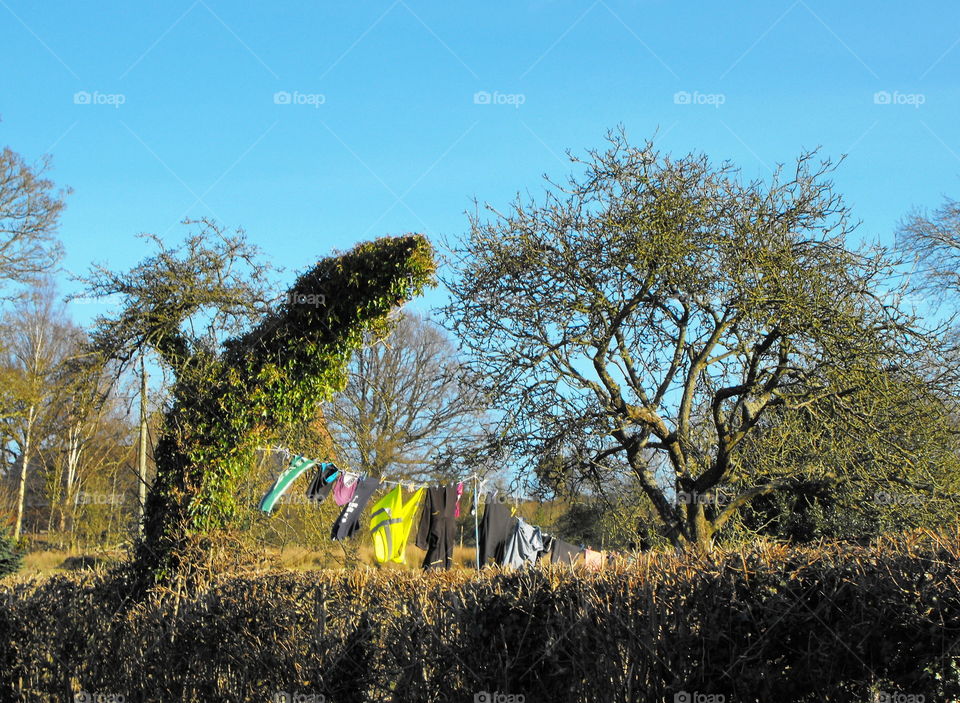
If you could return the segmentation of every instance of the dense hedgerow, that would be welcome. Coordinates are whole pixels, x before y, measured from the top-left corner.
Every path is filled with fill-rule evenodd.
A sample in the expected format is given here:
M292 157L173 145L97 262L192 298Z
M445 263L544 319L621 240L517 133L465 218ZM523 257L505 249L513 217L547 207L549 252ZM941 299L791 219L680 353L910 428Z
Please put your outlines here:
M724 701L864 701L882 692L942 701L960 695L960 591L960 532L947 536L928 533L885 540L870 547L799 549L770 546L706 557L655 553L596 574L554 567L516 571L430 573L368 570L223 576L199 593L156 592L147 600L126 603L124 577L60 576L37 580L7 579L0 587L6 606L0 615L0 700L66 700L76 692L124 697L125 701L266 701L286 692L328 701L468 701L483 691L523 697L523 701L673 701L676 693L722 695Z

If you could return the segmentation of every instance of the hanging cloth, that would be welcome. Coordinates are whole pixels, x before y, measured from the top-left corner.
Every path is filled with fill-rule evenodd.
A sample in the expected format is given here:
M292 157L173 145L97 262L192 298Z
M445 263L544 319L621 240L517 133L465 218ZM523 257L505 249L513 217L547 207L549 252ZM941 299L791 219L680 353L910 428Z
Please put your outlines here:
M456 500L456 505L454 515L455 518L459 518L461 513L460 504L461 497L463 493L464 489L464 483L460 481L457 485L456 492L457 495Z
M456 536L454 517L456 498L456 486L450 485L429 488L427 492L428 498L425 508L422 512L416 540L416 546L427 551L422 568L451 568L453 564L453 553Z
M367 477L358 482L354 495L345 507L332 527L331 540L342 540L351 537L359 530L362 511L373 495L380 488L381 482L379 478Z
M603 568L604 560L604 556L603 552L587 549L584 552L584 561L587 569L595 571Z
M505 546L502 565L516 568L535 561L544 547L543 539L540 528L529 524L521 518L516 518L515 524Z
M551 542L550 557L550 562L553 564L561 563L568 564L572 564L582 557L584 550L563 540L555 538Z
M381 563L388 561L405 564L405 549L413 523L414 514L418 508L424 492L423 488L417 490L404 504L399 484L379 500L371 509L370 522L376 560Z
M549 560L555 538L550 533L542 532L542 537L543 545L536 558L538 562L542 560L545 562Z
M316 464L315 460L308 459L299 455L293 455L287 468L280 474L270 489L260 502L259 509L264 512L269 514L279 499L296 479Z
M327 496L333 487L333 483L341 472L335 464L331 463L322 463L320 466L306 492L306 496L309 500L320 504Z
M333 494L336 504L342 506L347 504L353 496L357 486L358 481L358 477L342 471L336 480L333 487Z
M496 502L487 502L479 528L479 562L481 567L491 564L498 564L502 562L506 542L509 537L514 521L510 510L506 505Z

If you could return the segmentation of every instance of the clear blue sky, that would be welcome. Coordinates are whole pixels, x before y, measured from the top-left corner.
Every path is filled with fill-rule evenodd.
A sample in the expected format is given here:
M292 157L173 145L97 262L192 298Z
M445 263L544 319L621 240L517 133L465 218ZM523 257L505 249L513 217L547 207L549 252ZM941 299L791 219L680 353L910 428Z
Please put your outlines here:
M660 131L659 146L671 152L699 151L740 164L748 176L760 176L805 148L821 145L828 156L850 155L835 180L864 224L861 235L889 242L896 221L913 205L934 206L944 194L960 195L960 3L943 0L925 3L755 0L734 3L601 0L594 2L314 2L244 3L208 0L143 3L0 0L0 141L32 159L51 152L55 180L74 189L61 225L69 270L82 271L94 260L127 267L144 255L135 233L149 231L176 240L186 233L179 219L206 216L245 230L280 265L300 270L322 255L374 236L412 231L452 235L464 232L471 197L503 205L519 190L539 190L541 173L566 174L563 150L601 146L604 131L622 122L635 142Z

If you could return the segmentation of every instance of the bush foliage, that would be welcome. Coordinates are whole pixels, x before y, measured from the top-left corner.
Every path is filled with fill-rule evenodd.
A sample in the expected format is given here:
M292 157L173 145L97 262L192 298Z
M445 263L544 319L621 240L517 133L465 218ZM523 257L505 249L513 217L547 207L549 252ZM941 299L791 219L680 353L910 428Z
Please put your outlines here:
M157 475L147 500L143 538L137 546L138 563L146 572L162 576L190 562L182 556L191 537L237 526L237 490L258 446L271 443L277 433L315 415L319 403L327 400L346 382L346 364L367 333L382 334L390 327L389 313L431 285L435 268L431 245L421 234L366 242L341 255L325 258L298 278L284 303L244 334L225 341L221 350L190 346L179 331L166 327L155 334L157 346L176 373L172 406L167 410L155 452Z
M23 560L23 556L12 537L9 533L6 528L0 528L0 577L16 572L20 567Z

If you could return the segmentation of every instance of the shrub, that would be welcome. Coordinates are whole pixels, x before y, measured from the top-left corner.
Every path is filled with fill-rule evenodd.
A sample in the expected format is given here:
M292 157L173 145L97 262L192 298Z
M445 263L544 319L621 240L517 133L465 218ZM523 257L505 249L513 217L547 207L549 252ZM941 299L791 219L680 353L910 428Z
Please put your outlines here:
M22 564L23 556L12 537L6 528L0 528L0 577L2 577L18 571Z

